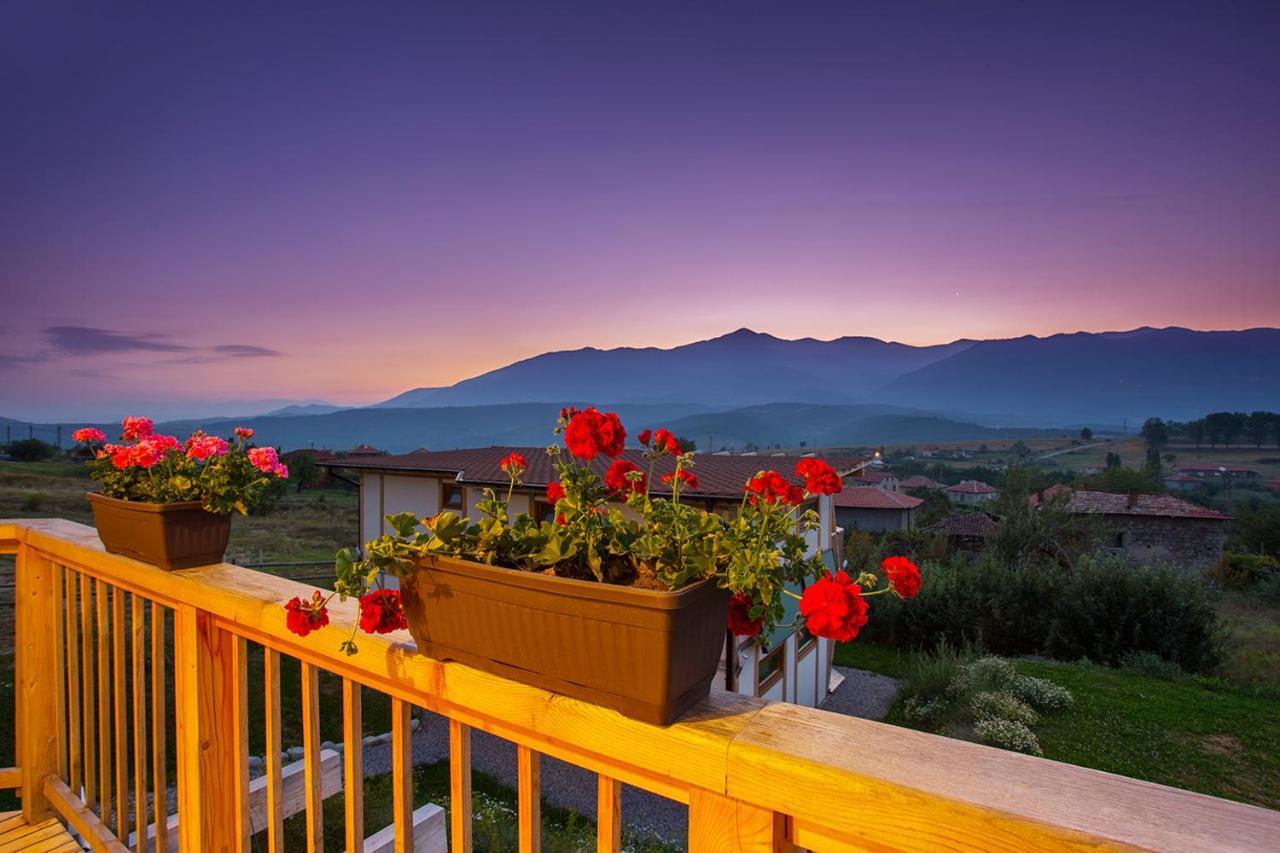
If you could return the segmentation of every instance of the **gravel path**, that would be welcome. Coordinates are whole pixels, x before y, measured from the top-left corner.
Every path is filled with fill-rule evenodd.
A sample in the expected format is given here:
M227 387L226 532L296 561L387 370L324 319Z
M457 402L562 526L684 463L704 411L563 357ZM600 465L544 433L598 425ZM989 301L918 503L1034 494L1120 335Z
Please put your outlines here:
M823 705L824 710L875 720L883 719L895 700L900 686L896 680L862 670L838 667L845 680ZM629 786L623 786L623 815L627 825L677 842L687 836L687 806ZM541 769L543 798L551 805L569 809L594 820L596 811L596 778L594 773L543 755ZM516 747L510 742L473 729L472 734L472 765L512 788L516 787ZM448 719L422 711L421 723L413 736L413 764L425 764L448 760ZM364 769L367 777L391 772L391 753L389 744L367 746L364 757Z
M897 680L867 671L845 667L834 667L846 679L827 699L822 708L829 711L872 720L883 720L896 700L901 685Z

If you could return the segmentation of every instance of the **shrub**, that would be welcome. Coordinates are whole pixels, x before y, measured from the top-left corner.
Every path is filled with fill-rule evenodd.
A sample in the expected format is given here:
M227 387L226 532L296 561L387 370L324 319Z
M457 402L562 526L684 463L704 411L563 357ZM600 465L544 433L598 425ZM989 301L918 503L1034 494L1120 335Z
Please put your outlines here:
M1233 589L1241 589L1250 587L1276 574L1280 569L1280 562L1275 557L1259 554L1252 554L1225 552L1207 574L1209 580L1226 588Z
M1020 723L1028 727L1035 725L1039 718L1035 710L1012 693L1001 691L990 691L975 694L970 703L970 708L973 718L978 721L991 720L1007 720Z
M1280 573L1276 573L1261 581L1254 590L1259 599L1265 603L1273 606L1280 607Z
M16 440L9 443L6 449L9 456L16 461L40 461L52 458L55 454L54 446L38 439L30 439Z
M974 734L979 743L1036 756L1043 755L1038 739L1028 726L1021 722L1003 719L983 719L974 724Z
M1120 666L1125 669L1150 678L1167 681L1175 681L1186 675L1177 664L1159 657L1149 652L1130 651L1123 656L1120 661Z
M1014 695L1041 713L1052 714L1064 711L1071 707L1074 700L1072 694L1067 689L1047 680L1030 676L1018 675L1010 687Z
M1068 568L1036 562L1008 564L989 555L975 562L962 558L925 566L921 594L907 607L887 596L881 603L876 618L863 629L860 639L904 649L917 649L943 638L956 647L972 640L1000 656L1041 655L1070 662L1084 657L1114 666L1129 651L1146 651L1173 662L1188 672L1208 672L1220 660L1220 630L1210 590L1199 580L1165 567L1140 565L1121 555L1076 558Z
M22 510L28 512L38 512L43 509L47 501L47 496L42 493L33 493L26 496L23 500L21 506Z

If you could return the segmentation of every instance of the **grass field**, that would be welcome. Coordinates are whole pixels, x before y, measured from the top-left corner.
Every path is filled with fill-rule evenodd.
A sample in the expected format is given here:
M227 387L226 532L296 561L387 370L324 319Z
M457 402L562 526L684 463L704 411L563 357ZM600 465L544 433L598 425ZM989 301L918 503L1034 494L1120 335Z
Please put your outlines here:
M1024 674L1045 678L1070 690L1077 701L1069 711L1043 718L1036 729L1046 758L1268 807L1280 809L1280 670L1250 670L1259 685L1249 687L1218 679L1187 677L1166 682L1132 672L1084 663L1019 660L1014 665ZM866 669L897 678L908 676L912 654L856 641L837 648L836 663ZM901 703L890 712L888 722L901 721ZM1271 613L1271 628L1280 623L1280 614Z

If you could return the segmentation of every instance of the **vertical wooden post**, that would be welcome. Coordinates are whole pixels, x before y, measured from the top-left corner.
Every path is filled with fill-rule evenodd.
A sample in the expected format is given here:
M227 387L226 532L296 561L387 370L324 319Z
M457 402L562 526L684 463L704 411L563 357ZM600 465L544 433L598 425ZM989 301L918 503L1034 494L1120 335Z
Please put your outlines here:
M274 649L264 648L264 675L265 759L267 831L267 853L283 853L283 803L280 677L280 653Z
M472 853L472 788L471 727L450 718L449 725L450 749L451 832L453 853Z
M621 782L600 773L598 777L597 831L597 853L618 853L621 849Z
M410 853L415 849L413 819L413 781L411 723L411 705L393 696L391 710L392 721L393 797L394 853Z
M45 777L57 774L61 749L57 707L58 689L55 683L59 670L55 664L57 649L53 620L56 565L23 543L19 548L16 560L15 615L18 628L16 666L19 677L18 703L22 708L21 724L16 743L21 756L21 795L23 818L30 825L52 816L53 812L43 792Z
M308 853L322 853L324 846L323 800L320 762L319 707L318 667L303 660L300 666L300 675L302 698L302 709L305 795L306 809L306 841Z
M786 839L786 821L784 815L764 809L712 792L695 788L690 791L689 816L689 853L786 853L794 849Z
M245 640L217 626L212 615L183 603L176 609L174 630L180 850L187 851L216 851L247 850L249 845L247 715Z
M525 745L517 745L518 775L517 779L518 809L518 845L521 853L539 853L541 837L540 794L540 754Z
M362 688L359 683L343 678L344 803L346 830L346 848L349 853L362 853L364 848L363 793L364 776L363 770Z
M153 808L154 822L156 829L154 851L168 851L168 831L167 827L168 807L167 795L166 724L167 691L166 686L166 612L163 606L153 601L150 608L151 624L151 714Z

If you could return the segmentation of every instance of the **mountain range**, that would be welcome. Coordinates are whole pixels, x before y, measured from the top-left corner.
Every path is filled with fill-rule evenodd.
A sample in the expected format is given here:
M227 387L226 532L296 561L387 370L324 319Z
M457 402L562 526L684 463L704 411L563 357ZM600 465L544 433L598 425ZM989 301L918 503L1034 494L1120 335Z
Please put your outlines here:
M559 406L593 404L618 411L632 431L663 425L705 447L860 445L971 440L1129 424L1134 427L1149 416L1188 420L1214 410L1280 409L1280 330L1206 331L1146 327L1125 332L1081 333L996 340L962 340L942 345L917 347L865 337L787 340L746 329L674 348L582 349L544 353L448 386L416 388L369 407L344 408L310 401L272 408L263 415L190 419L161 425L176 434L198 427L219 435L242 423L258 429L258 439L287 449L306 446L346 448L362 442L395 452L495 444L540 445L550 441L550 429Z
M1280 330L1210 331L1146 327L1125 332L1081 333L985 341L963 340L943 345L916 347L864 337L787 340L745 329L716 338L667 349L649 348L583 349L545 353L448 386L414 389L376 405L389 408L491 405L503 403L596 400L624 403L696 403L716 407L739 407L779 402L800 402L826 405L888 404L998 425L1048 425L1145 419L1152 415L1185 420L1215 409L1278 408L1280 392Z

